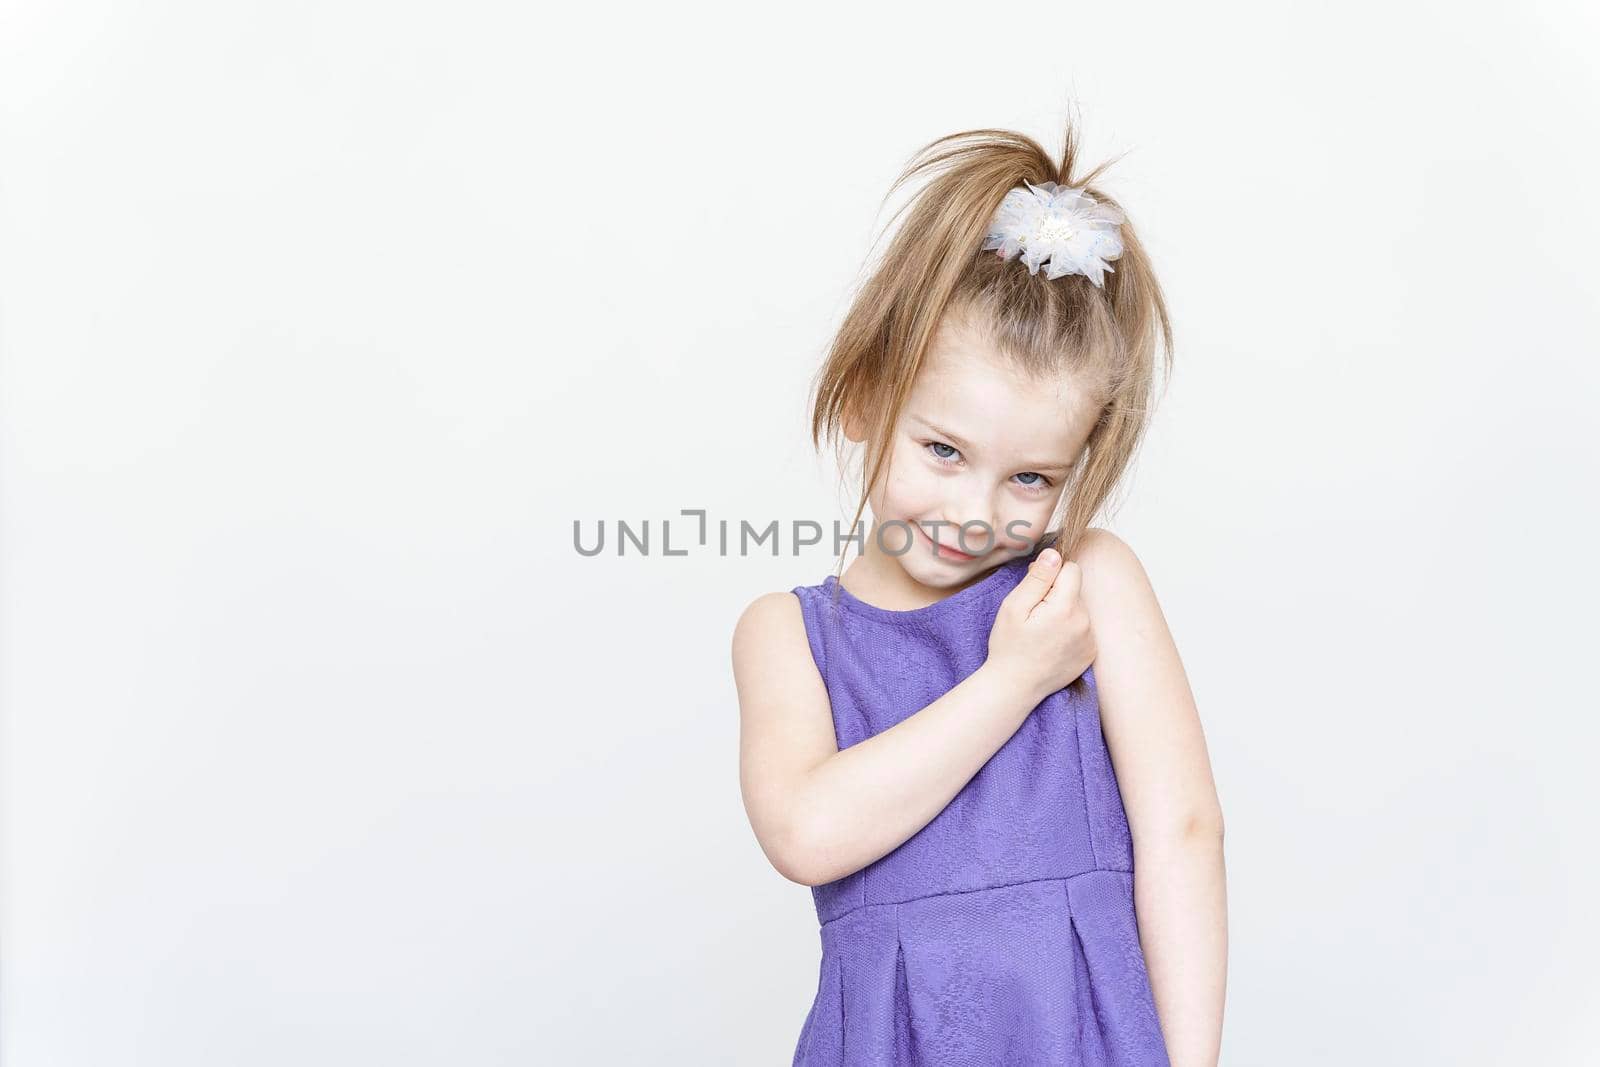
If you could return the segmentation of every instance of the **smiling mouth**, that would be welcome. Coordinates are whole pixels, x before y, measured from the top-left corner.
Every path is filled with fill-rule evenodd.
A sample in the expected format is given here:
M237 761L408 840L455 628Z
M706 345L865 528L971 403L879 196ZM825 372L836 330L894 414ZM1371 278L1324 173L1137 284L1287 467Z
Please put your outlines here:
M915 527L929 543L934 546L938 555L943 558L958 562L969 562L975 560L978 556L963 552L943 542L935 542L933 538L919 522Z

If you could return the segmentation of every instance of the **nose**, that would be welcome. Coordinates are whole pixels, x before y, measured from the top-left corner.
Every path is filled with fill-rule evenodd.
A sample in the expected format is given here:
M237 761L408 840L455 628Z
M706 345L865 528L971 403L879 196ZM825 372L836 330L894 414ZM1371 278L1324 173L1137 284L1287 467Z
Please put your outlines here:
M950 501L942 516L945 523L941 528L941 542L959 550L975 555L985 554L998 546L1003 531L995 530L993 500L980 492Z

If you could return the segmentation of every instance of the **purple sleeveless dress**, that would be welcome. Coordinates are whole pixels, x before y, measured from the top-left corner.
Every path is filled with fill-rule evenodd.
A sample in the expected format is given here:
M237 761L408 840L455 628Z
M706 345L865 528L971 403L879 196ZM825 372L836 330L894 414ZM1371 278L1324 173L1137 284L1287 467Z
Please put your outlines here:
M811 1066L908 1067L912 1065L1049 1065L1169 1067L1134 916L1132 840L1103 735L1092 667L1071 685L1048 696L936 817L898 848L858 871L812 890L822 939L819 987L800 1034L792 1063ZM902 612L878 608L855 598L830 575L819 585L797 587L811 650L827 688L839 747L848 747L895 725L954 687L984 663L991 626L1001 601L1025 576L1032 554L1005 562L973 584L932 605Z

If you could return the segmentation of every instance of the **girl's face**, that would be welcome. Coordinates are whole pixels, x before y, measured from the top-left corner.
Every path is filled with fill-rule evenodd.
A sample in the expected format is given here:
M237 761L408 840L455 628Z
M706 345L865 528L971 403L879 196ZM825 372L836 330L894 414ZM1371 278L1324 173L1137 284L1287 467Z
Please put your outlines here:
M868 497L884 550L915 583L940 588L963 584L1011 558L1023 555L1046 533L1068 476L1098 416L1100 407L1090 391L1067 376L1033 380L1009 364L969 322L948 318L937 334L890 440L887 467ZM864 555L879 555L876 528L863 547ZM859 442L858 431L846 434Z

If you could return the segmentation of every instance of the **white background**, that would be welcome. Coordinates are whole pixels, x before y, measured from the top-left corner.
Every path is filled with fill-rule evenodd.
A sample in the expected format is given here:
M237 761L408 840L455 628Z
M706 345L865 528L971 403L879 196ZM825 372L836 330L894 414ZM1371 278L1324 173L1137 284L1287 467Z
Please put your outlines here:
M816 987L820 947L810 893L767 865L741 809L729 640L738 613L759 593L822 580L829 548L729 558L673 529L682 558L661 555L661 523L695 507L715 521L848 521L853 502L806 440L806 390L879 226L886 187L921 143L972 126L1015 127L1056 150L1065 117L1082 120L1087 161L1127 153L1105 178L1149 246L1175 314L1177 370L1112 527L1136 548L1157 586L1201 707L1228 829L1231 946L1224 1065L1579 1064L1592 1054L1596 1010L1595 700L1597 272L1595 8L1574 3L755 6L8 2L0 30L0 280L4 879L0 926L0 1055L6 1065L787 1063ZM651 524L651 555L580 557L572 524Z

